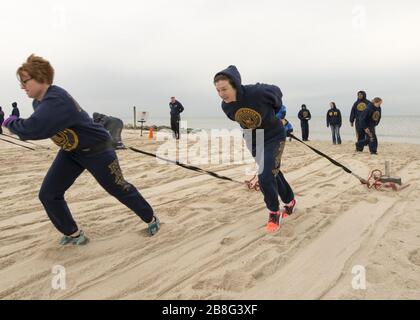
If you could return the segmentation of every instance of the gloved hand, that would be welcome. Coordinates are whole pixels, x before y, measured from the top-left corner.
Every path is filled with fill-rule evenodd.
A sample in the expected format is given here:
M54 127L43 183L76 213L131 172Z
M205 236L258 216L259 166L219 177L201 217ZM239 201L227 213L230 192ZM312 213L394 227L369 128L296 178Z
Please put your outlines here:
M10 124L13 121L17 120L18 118L17 116L13 115L12 115L3 122L2 126L7 127L9 123Z

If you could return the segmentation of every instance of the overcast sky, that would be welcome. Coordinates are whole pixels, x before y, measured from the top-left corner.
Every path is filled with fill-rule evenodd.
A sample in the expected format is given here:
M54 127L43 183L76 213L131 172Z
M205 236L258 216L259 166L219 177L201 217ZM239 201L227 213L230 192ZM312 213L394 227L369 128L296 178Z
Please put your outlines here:
M293 115L304 102L315 115L323 115L331 100L347 115L359 89L367 90L369 99L380 95L384 100L383 108L385 115L420 115L420 43L418 35L420 28L420 0L391 0L345 1L323 0L312 1L260 0L200 0L106 1L102 0L40 1L0 1L0 37L1 45L0 104L9 115L11 102L17 101L24 116L31 115L31 102L19 88L15 73L18 66L32 53L43 56L51 62L56 71L55 83L69 91L85 110L91 114L95 111L123 118L130 118L134 104L140 110L149 111L152 117L168 116L169 97L174 95L185 105L187 117L223 117L219 99L212 83L214 73L234 63L241 73L244 84L259 82L277 84L284 93L284 103Z

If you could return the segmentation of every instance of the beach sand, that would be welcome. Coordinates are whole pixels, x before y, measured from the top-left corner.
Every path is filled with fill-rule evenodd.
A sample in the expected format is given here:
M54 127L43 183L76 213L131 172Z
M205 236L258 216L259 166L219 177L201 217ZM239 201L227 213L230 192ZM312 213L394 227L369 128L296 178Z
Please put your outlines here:
M420 299L420 145L380 143L378 156L372 156L366 151L356 155L353 142L347 141L339 147L325 141L312 141L308 143L325 152L366 178L372 169L384 169L385 160L390 160L392 173L411 185L400 192L369 190L353 177L296 141L287 143L282 162L282 170L295 191L297 202L296 212L286 220L278 232L271 234L266 232L267 213L261 192L248 191L244 184L234 183L172 165L158 164L154 158L126 150L117 151L126 181L135 185L154 208L163 225L157 236L149 237L145 231L146 225L132 212L104 191L89 173L83 173L65 195L77 223L92 240L86 247L58 246L60 235L50 222L38 198L39 187L58 149L47 139L36 142L52 149L25 150L0 141L0 244L0 299ZM123 136L126 145L154 153L161 144L132 130L125 130ZM250 164L236 165L221 164L200 166L239 181L246 180L245 170ZM66 268L66 290L52 289L53 269L57 264ZM366 290L355 290L352 286L354 265L366 269Z

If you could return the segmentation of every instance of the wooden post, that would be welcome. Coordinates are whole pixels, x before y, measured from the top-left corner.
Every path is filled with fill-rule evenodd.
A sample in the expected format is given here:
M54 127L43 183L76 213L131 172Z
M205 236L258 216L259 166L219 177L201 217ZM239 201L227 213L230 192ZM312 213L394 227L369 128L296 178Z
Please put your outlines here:
M134 105L133 109L134 115L134 129L138 128L137 127L136 112L136 108Z

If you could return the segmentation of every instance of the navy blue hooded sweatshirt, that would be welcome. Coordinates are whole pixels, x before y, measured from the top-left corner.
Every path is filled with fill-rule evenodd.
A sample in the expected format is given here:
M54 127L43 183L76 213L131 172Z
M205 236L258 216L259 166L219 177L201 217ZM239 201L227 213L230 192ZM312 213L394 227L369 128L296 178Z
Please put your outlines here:
M63 89L52 84L48 89L42 101L33 100L34 113L27 119L18 119L11 122L8 126L9 130L20 137L23 140L38 140L51 138L55 144L59 146L65 151L77 151L81 149L92 147L97 144L110 140L110 136L103 126L94 122L89 116L70 95Z
M360 116L360 127L363 129L376 127L379 123L381 118L381 107L376 107L371 103L370 103Z
M174 103L170 102L169 104L170 108L170 113L171 117L179 117L182 112L184 111L184 109L183 105L178 101L176 99Z
M327 127L330 125L337 126L341 127L342 123L342 118L340 110L334 105L334 107L327 111L326 119Z
M228 103L222 102L222 108L228 118L239 123L242 129L252 129L254 133L256 129L264 129L264 142L274 140L281 141L287 137L281 120L276 117L276 113L278 113L282 104L282 92L278 86L258 83L254 85L242 85L240 73L235 66L231 65L226 69L216 74L215 77L222 74L228 77L233 81L237 94L235 102Z
M355 120L357 125L358 124L359 124L360 117L363 112L369 104L370 102L366 97L366 92L364 91L360 91L357 93L361 93L363 97L362 99L358 99L353 105L350 116L350 123L354 123Z

